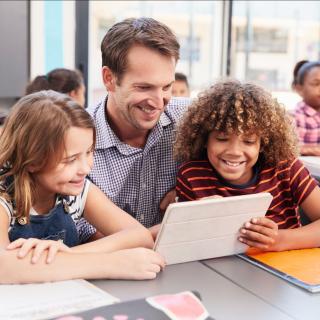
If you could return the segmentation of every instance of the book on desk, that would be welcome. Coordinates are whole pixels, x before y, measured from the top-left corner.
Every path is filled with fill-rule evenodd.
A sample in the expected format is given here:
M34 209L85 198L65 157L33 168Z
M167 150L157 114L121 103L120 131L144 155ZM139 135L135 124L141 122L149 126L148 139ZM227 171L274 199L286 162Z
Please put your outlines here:
M245 254L237 255L241 258L275 275L293 284L313 293L320 292L320 248L314 248L310 249L303 249L278 252L262 252L257 250L251 249Z

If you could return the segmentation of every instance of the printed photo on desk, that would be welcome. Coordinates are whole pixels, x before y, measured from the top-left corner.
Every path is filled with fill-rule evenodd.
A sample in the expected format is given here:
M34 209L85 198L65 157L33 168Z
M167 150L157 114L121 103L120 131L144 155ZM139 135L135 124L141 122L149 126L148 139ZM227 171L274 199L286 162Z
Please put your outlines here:
M311 249L306 249L294 250L279 252L270 252L262 253L251 249L245 254L237 255L241 258L275 275L293 284L313 293L320 292L320 248L313 248Z
M107 307L102 307L72 315L68 315L53 319L57 320L106 320L110 319L115 320L184 320L188 319L197 320L214 320L209 314L205 307L200 300L200 295L196 292L187 291L174 294L164 294L151 297L118 303Z

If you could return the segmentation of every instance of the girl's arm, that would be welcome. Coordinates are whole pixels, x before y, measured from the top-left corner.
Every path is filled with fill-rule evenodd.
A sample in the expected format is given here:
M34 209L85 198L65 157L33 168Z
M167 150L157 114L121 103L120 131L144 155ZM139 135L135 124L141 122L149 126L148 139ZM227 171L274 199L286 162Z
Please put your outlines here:
M98 279L102 278L115 279L150 279L155 278L157 273L164 267L164 262L162 257L157 253L149 249L141 248L122 250L110 253L81 253L57 252L55 259L50 264L46 263L46 255L42 254L39 260L36 264L32 263L33 249L29 251L26 257L22 259L18 258L17 252L20 249L6 250L6 247L9 243L8 234L9 218L4 210L0 205L0 284L17 283L25 283L55 281L80 278L91 279Z
M300 144L300 151L301 155L308 156L320 156L320 148L319 144L315 145L302 144L301 146Z
M92 183L91 183L89 187L88 193L84 210L84 217L103 234L108 236L107 237L88 243L75 247L72 250L76 252L109 252L122 249L137 247L141 247L152 248L154 243L151 233L135 219L118 207L110 200L105 195L101 190Z

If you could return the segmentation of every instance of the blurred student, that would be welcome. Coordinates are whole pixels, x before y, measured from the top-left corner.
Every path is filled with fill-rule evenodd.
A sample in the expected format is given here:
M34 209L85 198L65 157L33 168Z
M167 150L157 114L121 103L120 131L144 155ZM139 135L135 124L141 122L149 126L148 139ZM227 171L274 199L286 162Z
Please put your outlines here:
M295 123L301 146L300 147L302 155L316 156L320 156L320 61L313 61L302 60L297 63L294 69L293 75L294 77L292 84L292 88L301 96L302 101L298 103L295 109L294 114Z
M176 188L179 201L189 201L214 196L226 197L265 192L271 192L273 199L265 217L252 219L241 227L239 240L247 245L268 251L280 251L294 249L320 247L320 188L299 159L297 159L298 152L296 135L290 119L286 112L268 92L253 84L242 84L236 81L227 81L216 84L201 94L188 110L178 130L175 148L175 153L179 160L186 161L179 169ZM299 212L299 205L312 222L308 225L301 227Z
M127 279L152 279L165 266L161 256L148 248L152 248L153 242L151 233L132 217L115 205L92 183L86 178L93 164L93 153L96 137L94 124L89 114L73 100L65 95L52 91L42 91L25 96L16 103L5 123L0 140L0 283L21 283L51 281L79 278L94 279L98 278ZM83 216L107 237L81 246L76 223Z
M78 70L74 70L62 68L58 68L51 71L45 75L38 76L31 82L27 85L25 94L29 94L43 90L52 90L63 93L68 95L77 102L80 106L84 107L85 103L85 88L83 78L81 74Z
M189 97L190 95L190 93L188 81L186 75L185 75L182 73L177 72L176 74L175 72L175 80L172 87L172 96L179 97Z

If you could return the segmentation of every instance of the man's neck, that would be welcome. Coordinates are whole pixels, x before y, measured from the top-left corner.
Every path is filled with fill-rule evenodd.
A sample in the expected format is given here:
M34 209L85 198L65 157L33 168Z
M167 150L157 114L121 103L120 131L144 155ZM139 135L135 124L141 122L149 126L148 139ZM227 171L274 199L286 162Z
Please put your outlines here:
M105 111L106 116L106 120L120 141L133 147L143 149L147 141L148 136L150 131L146 130L147 131L140 130L134 127L119 113L113 112L114 110L111 105L112 101L109 96L105 106L106 112Z

